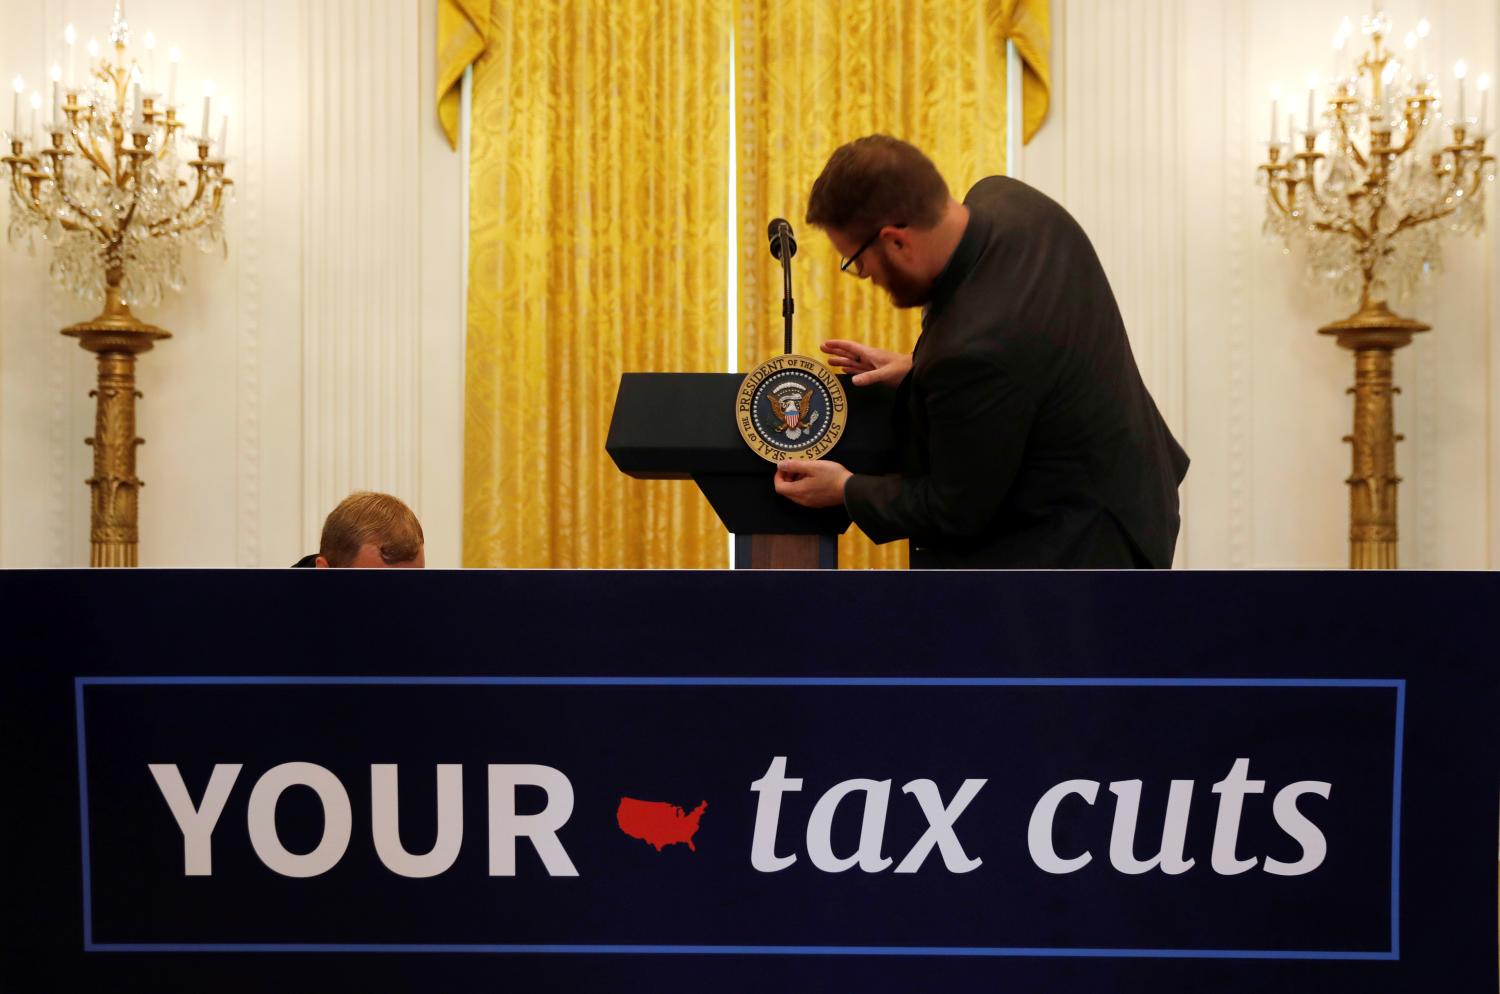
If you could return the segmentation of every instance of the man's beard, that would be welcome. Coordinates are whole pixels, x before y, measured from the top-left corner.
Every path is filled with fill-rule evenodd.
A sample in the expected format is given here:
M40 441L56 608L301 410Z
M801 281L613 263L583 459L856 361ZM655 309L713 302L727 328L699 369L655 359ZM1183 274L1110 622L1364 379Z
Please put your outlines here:
M894 306L903 309L918 307L925 305L931 297L931 284L922 282L891 267L886 268L886 290Z
M902 309L918 307L927 303L930 298L932 286L931 282L924 283L895 267L887 255L884 259L884 287L895 307Z

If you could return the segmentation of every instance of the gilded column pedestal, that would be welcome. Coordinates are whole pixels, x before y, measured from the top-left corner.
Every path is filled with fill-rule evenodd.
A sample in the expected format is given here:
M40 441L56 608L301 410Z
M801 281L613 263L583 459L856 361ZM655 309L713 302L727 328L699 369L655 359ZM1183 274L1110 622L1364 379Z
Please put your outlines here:
M1339 345L1355 352L1355 385L1348 391L1354 395L1354 431L1343 440L1352 444L1352 469L1347 481L1350 491L1350 567L1356 569L1392 569L1398 566L1397 495L1400 478L1396 471L1395 443L1402 439L1394 430L1393 395L1400 390L1393 385L1393 352L1409 343L1414 333L1431 330L1426 324L1397 316L1382 302L1365 306L1353 316L1318 329L1321 334L1334 335Z
M91 320L65 328L61 334L79 338L81 347L97 355L98 377L96 389L90 394L96 399L95 435L85 440L94 450L93 473L87 482L91 489L91 567L133 567L138 565L138 490L144 485L136 474L136 448L144 442L136 435L135 402L140 395L135 387L135 356L151 349L156 341L170 337L167 331L138 321L120 300L117 276L107 290L105 312Z

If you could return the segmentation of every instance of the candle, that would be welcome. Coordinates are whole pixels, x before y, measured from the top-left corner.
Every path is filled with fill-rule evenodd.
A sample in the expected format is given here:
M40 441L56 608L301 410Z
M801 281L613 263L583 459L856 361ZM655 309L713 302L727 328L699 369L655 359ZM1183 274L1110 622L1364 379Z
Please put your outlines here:
M13 101L12 128L12 135L19 138L21 134L21 121L20 117L21 97L24 90L24 82L21 76L17 75L12 82L12 87L14 92Z
M1294 113L1288 113L1288 141L1295 149L1295 144L1297 131L1296 126L1296 118Z
M145 127L142 105L143 97L143 87L141 82L139 70L135 70L133 83L132 120L135 129L141 129Z
M1384 115L1394 123L1396 116L1395 110L1396 104L1395 94L1393 85L1400 68L1400 64L1394 60L1388 61L1380 76L1382 88L1382 97L1381 101Z
M1333 79L1341 78L1342 70L1342 56L1347 36L1342 26L1333 38L1332 45L1334 52Z
M1465 105L1465 79L1467 72L1467 65L1461 58L1454 66L1454 74L1458 82L1458 100L1457 123L1462 124L1466 122Z
M1315 93L1318 82L1317 75L1311 75L1308 79L1307 112L1308 131L1316 130L1315 123Z
M1278 141L1279 113L1279 100L1281 93L1279 84L1272 84L1270 92L1271 99L1270 144L1275 145Z
M144 44L148 54L148 66L149 72L147 80L153 91L156 85L155 70L155 41L154 34L149 31L145 35Z
M31 110L28 132L29 135L35 135L38 129L40 113L39 113L42 101L39 91L33 90L29 98Z
M210 109L213 90L213 82L207 79L204 83L204 94L202 116L202 126L199 136L205 141L209 140L210 130Z
M68 80L70 87L76 78L75 66L76 34L74 26L70 23L66 26L64 34L68 61Z
M1487 114L1488 94L1491 80L1489 74L1482 74L1477 81L1477 85L1480 95L1480 108L1478 126L1478 137L1482 138L1486 136L1487 128Z
M218 154L221 159L227 159L227 140L229 116L229 109L227 101L225 101L224 113L221 122Z
M180 49L174 47L169 50L169 83L167 99L167 107L175 106L175 93L177 78L177 67L181 57Z
M93 60L98 58L100 50L96 39L91 38L87 46L87 52L90 59L90 68L91 70Z
M62 109L63 103L61 77L61 67L57 64L53 64L51 71L51 77L53 85L53 99L52 124L54 128L60 127L64 117Z

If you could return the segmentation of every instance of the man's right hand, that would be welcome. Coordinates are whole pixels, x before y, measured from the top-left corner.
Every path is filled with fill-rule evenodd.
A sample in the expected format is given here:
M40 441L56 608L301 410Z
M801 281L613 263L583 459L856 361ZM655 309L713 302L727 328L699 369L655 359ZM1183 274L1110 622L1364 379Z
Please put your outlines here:
M881 349L846 340L828 340L821 344L821 350L830 356L829 364L840 371L853 373L852 383L857 386L868 386L878 384L888 384L894 387L905 377L912 367L912 355Z

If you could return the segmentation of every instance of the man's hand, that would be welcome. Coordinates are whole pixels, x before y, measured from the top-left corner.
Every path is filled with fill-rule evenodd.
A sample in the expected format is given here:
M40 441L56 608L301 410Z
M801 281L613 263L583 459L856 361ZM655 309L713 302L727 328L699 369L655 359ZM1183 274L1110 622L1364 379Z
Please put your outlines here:
M843 502L845 483L853 474L840 464L821 460L786 460L778 464L774 482L776 492L803 506L817 508L839 505Z
M830 356L829 364L841 371L853 373L852 383L857 386L868 386L878 384L897 385L911 369L912 359L911 354L904 354L867 346L848 340L830 340L822 343L821 350Z

